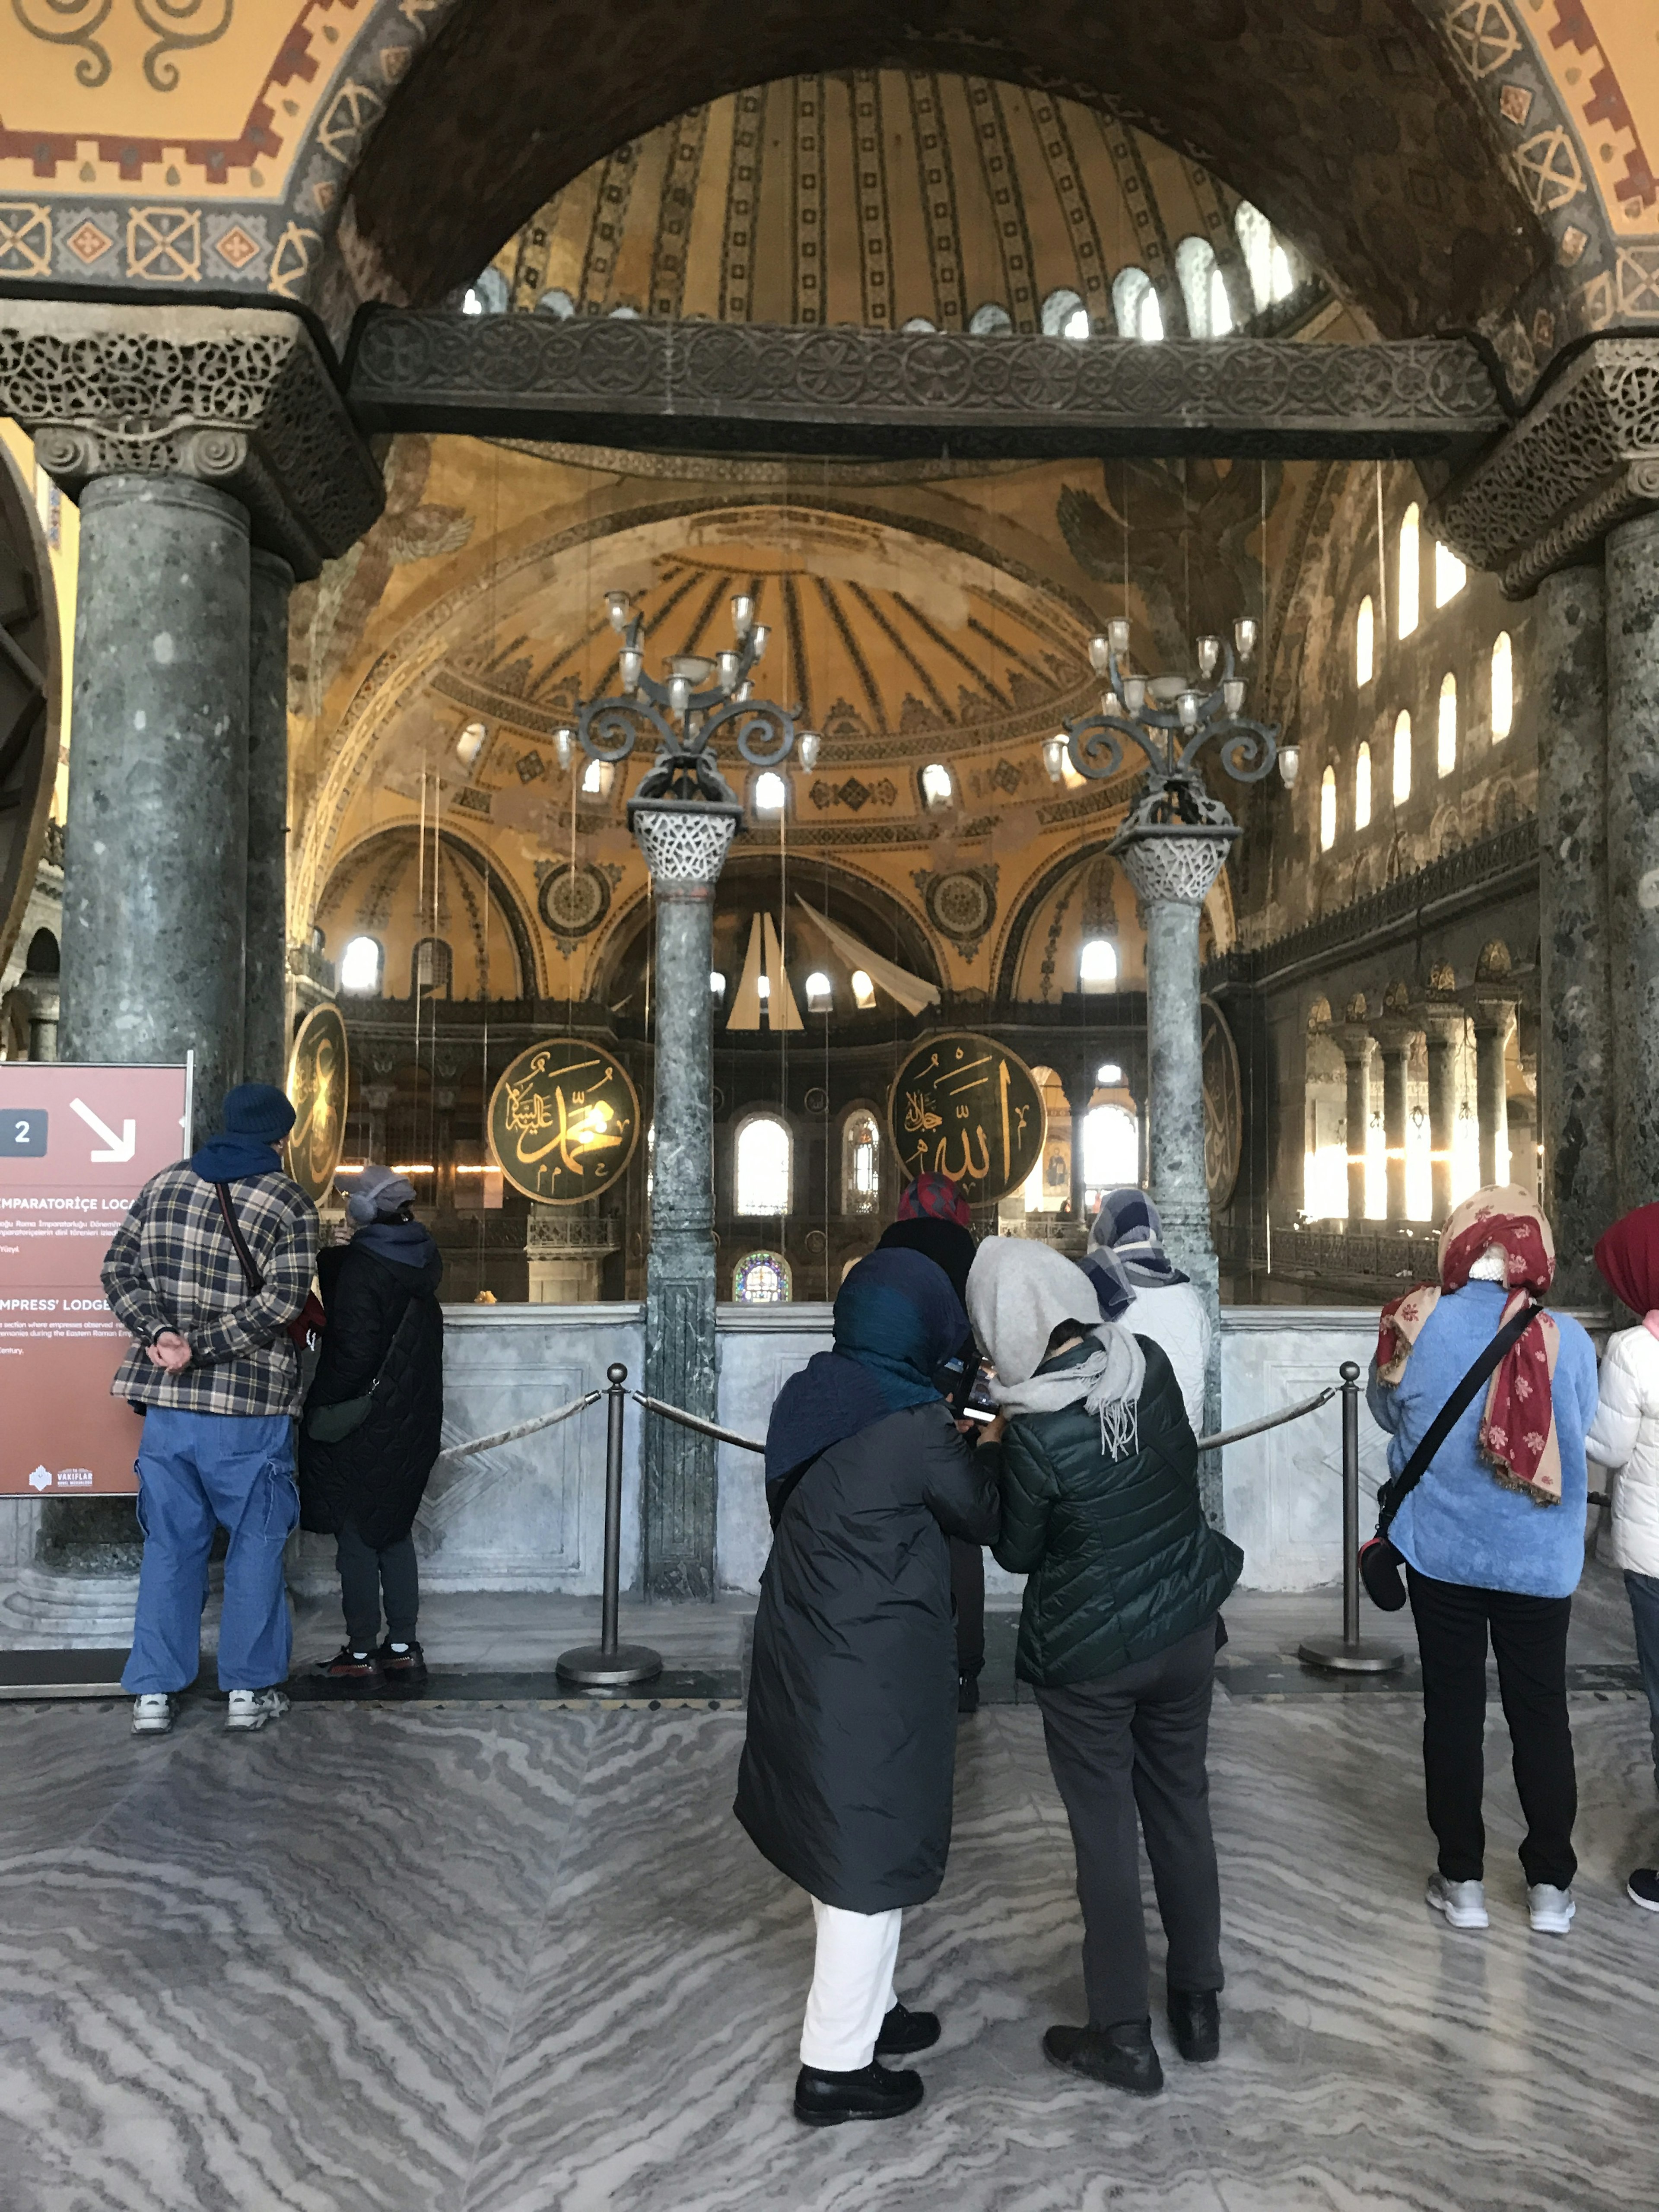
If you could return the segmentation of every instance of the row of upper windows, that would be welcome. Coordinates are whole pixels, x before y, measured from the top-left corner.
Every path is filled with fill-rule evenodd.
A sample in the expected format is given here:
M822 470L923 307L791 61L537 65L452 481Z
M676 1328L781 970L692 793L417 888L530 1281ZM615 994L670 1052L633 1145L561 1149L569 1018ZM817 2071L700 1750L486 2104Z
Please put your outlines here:
M1507 738L1514 726L1515 694L1512 643L1508 633L1500 633L1492 649L1490 666L1491 739L1495 744ZM1455 773L1459 756L1459 699L1455 677L1449 672L1443 678L1438 696L1436 722L1436 763L1437 778L1443 779ZM1397 717L1393 735L1390 776L1392 799L1397 807L1409 801L1413 786L1413 735L1411 714L1403 709ZM1370 826L1373 810L1373 763L1370 743L1361 743L1355 759L1352 826L1357 831ZM1338 833L1339 795L1334 766L1327 765L1322 779L1320 805L1320 842L1322 851L1332 848Z
M1220 337L1237 327L1225 280L1211 241L1193 234L1177 242L1173 258L1190 333L1194 337ZM1259 209L1242 202L1234 215L1234 232L1257 313L1290 297L1297 289L1298 277L1290 252ZM1155 285L1146 270L1133 265L1118 272L1112 287L1113 313L1118 336L1155 343L1165 336L1162 308ZM1040 326L1046 335L1085 339L1091 335L1091 317L1079 294L1064 287L1049 293L1040 310ZM464 295L464 312L476 315L506 312L510 293L502 272L492 266L483 272ZM968 322L970 335L995 336L1012 331L1013 320L1005 305L989 301L975 309ZM542 295L538 311L568 319L577 312L571 293L556 286ZM926 333L938 327L926 317L915 317L901 326L906 332ZM637 308L621 305L608 311L613 319L639 319Z
M1415 634L1421 619L1421 516L1414 501L1407 507L1398 532L1395 568L1395 634L1401 641ZM1355 681L1361 688L1373 678L1377 664L1376 641L1377 623L1373 600L1369 593L1361 599L1355 618L1354 641ZM1432 562L1434 608L1437 611L1448 605L1462 589L1468 575L1466 566L1443 543L1435 540Z
M1117 946L1110 938L1097 936L1084 940L1079 953L1077 989L1085 995L1116 991L1121 972ZM836 990L832 978L823 970L814 970L805 977L804 987L807 1012L828 1015L836 1011ZM853 969L848 979L856 1011L867 1012L877 1006L877 988L870 975L862 969ZM710 969L710 993L717 1006L724 1006L729 979L722 970ZM759 997L763 1005L770 999L770 979L763 973L757 980Z

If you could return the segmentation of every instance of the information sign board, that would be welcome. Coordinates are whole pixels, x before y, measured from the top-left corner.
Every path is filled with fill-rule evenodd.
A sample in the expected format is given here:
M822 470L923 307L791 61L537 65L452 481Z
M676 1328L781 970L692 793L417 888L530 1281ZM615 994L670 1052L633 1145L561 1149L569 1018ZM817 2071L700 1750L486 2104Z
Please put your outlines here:
M131 1493L137 1488L133 1466L142 1431L141 1417L110 1394L111 1382L130 1340L106 1307L100 1285L101 1263L115 1229L146 1180L181 1157L188 1138L190 1071L185 1066L137 1066L0 1062L0 1494L53 1496Z

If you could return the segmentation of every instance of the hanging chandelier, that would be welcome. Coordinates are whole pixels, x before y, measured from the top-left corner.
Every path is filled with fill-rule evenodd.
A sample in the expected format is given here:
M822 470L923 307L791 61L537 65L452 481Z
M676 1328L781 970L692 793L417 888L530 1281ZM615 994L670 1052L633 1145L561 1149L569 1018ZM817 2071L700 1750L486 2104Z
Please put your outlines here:
M1148 789L1132 812L1131 823L1224 831L1231 820L1224 805L1206 794L1196 761L1200 750L1213 741L1220 764L1236 781L1259 782L1277 764L1285 785L1293 785L1299 763L1298 747L1279 743L1279 727L1245 717L1246 680L1237 672L1254 655L1259 633L1255 621L1245 616L1235 623L1231 644L1208 634L1195 640L1196 676L1146 677L1127 672L1123 664L1130 648L1131 624L1127 617L1113 618L1089 647L1091 667L1107 683L1098 712L1073 720L1043 747L1050 780L1060 781L1067 757L1078 773L1092 780L1109 780L1122 769L1127 741L1139 747L1149 764Z
M623 590L605 594L609 623L620 639L616 693L602 691L580 706L573 735L588 757L614 769L643 738L655 742L655 758L635 799L738 805L736 796L718 767L714 747L719 736L729 733L742 760L757 769L777 769L793 751L809 771L816 763L821 742L817 732L797 729L803 709L753 696L752 676L769 641L769 627L756 622L753 596L739 593L731 600L734 645L710 659L685 653L668 659L665 679L656 678L646 669L644 620ZM568 726L555 733L561 766L570 762L572 731Z

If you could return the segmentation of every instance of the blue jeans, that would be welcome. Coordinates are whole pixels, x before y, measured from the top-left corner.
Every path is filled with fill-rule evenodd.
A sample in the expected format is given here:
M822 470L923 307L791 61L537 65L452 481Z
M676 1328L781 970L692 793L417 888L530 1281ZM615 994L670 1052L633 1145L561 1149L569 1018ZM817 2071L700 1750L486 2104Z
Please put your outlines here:
M1653 1739L1656 1784L1659 1786L1659 1578L1626 1571L1624 1577L1632 1613L1638 1662L1644 1690L1649 1702Z
M195 1681L199 1668L201 1619L206 1599L209 1556L216 1525L228 1531L217 1677L222 1690L268 1687L286 1680L290 1663L292 1632L283 1571L283 1548L300 1516L294 1470L294 1422L287 1416L221 1415L152 1407L146 1414L137 1469L140 1483L137 1511L144 1540L133 1645L121 1682L130 1693L178 1692Z

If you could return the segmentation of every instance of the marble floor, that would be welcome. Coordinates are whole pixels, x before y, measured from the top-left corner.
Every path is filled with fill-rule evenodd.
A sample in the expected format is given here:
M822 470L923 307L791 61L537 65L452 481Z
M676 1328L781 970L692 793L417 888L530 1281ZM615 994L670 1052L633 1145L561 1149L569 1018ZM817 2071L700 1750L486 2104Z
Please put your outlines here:
M0 1707L0 2205L8 2212L1613 2212L1652 2207L1659 2109L1659 1923L1623 1900L1623 1871L1659 1845L1645 1705L1624 1693L1574 1698L1583 1801L1578 1923L1565 1942L1527 1931L1502 1719L1491 1726L1491 1933L1452 1935L1419 1901L1428 1857L1411 1698L1245 1698L1219 1695L1212 1764L1226 1909L1225 2052L1215 2068L1170 2067L1166 2095L1144 2105L1070 2080L1042 2064L1037 2039L1048 2020L1079 2016L1078 1927L1067 1839L1030 1707L989 1707L961 1729L956 1843L944 1892L908 1918L899 1988L945 2015L920 2113L883 2127L805 2131L787 2111L811 1925L802 1899L757 1856L729 1814L742 1714L311 1705L254 1737L228 1738L212 1699L192 1699L173 1737L134 1743L118 1704Z

